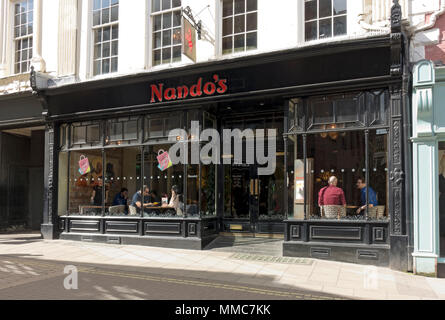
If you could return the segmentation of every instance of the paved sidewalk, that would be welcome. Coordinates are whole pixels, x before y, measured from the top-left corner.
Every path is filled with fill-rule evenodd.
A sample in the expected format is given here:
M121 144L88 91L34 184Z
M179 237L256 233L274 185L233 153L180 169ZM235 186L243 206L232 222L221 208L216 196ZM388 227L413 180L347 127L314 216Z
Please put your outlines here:
M194 277L210 280L228 281L242 285L256 285L291 290L308 290L320 294L329 294L352 299L445 299L445 279L430 278L394 271L387 268L374 267L312 259L298 258L274 257L252 253L215 251L211 250L200 251L124 245L116 245L56 240L50 241L40 240L38 234L26 235L0 235L0 256L26 258L44 261L55 261L72 265L79 263L89 263L116 267L121 266L140 268L159 268L165 276L178 276L193 273ZM0 289L14 281L18 281L26 275L32 276L33 270L11 265L0 265L0 271L8 271L10 275L7 279L0 279ZM48 273L39 276L52 276ZM13 280L15 275L18 280Z

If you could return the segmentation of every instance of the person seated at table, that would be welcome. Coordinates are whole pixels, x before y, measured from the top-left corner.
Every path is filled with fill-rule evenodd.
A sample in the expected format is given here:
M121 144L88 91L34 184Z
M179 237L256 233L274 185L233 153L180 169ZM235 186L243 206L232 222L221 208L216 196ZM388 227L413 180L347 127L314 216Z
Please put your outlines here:
M144 198L143 203L143 207L152 206L153 206L152 199L151 199L149 187L147 185L143 185L143 194ZM132 200L130 206L135 207L141 209L142 205L142 195L140 190L133 195Z
M154 203L159 203L160 201L156 190L151 190L150 194L151 198Z
M167 208L171 208L175 209L176 215L181 216L183 215L182 207L182 203L180 200L180 194L178 186L174 185L173 185L171 189L171 193L172 195L168 204L163 203L162 207Z
M359 189L361 194L360 198L361 206L357 209L356 213L358 214L362 211L366 209L366 195L368 189L368 199L369 207L371 208L378 205L376 194L374 190L370 187L368 187L364 178L362 177L358 177L356 185L358 189Z
M341 188L337 187L338 180L335 176L331 176L328 181L328 186L322 188L319 192L318 199L318 203L319 207L326 205L338 205L342 206L346 208L346 202L344 192Z
M123 205L125 206L124 213L127 214L128 214L128 189L126 188L122 188L120 192L116 194L113 200L112 206L119 206Z

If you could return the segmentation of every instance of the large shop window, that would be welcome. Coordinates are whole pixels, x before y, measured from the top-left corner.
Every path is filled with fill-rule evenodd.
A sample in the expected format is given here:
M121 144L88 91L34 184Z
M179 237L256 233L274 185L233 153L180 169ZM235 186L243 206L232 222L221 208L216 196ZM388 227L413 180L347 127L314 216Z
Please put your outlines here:
M248 50L257 49L258 12L257 0L223 0L222 7L222 54L230 54L236 52L242 52Z
M153 62L153 66L180 61L181 59L182 37L182 17L181 0L152 0L152 23L153 27L152 34Z
M305 14L305 41L317 40L318 39L329 38L335 36L343 35L347 33L347 0L305 0L305 6L304 10Z
M389 179L388 164L388 130L387 126L388 110L388 91L372 92L346 94L297 100L291 102L289 114L291 118L289 124L291 133L288 137L287 170L288 214L290 219L386 220L388 216L388 183Z
M119 15L119 0L94 0L93 7L93 22L94 44L94 55L93 74L95 75L106 74L112 72L117 72L118 68L118 49L119 27L118 19Z
M60 128L60 140L58 192L58 212L59 216L68 215L124 216L174 218L216 216L216 169L214 164L192 164L161 162L170 156L169 151L174 143L191 143L187 140L168 141L169 130L183 128L183 119L198 121L201 128L215 125L214 119L204 112L199 111L179 112L174 116L167 114L153 114L145 116L118 118L109 120L64 124Z

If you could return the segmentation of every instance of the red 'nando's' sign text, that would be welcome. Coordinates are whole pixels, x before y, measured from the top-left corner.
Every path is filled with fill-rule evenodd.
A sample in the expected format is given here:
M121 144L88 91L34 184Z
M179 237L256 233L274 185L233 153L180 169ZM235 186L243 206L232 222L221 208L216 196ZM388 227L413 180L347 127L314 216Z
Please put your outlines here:
M199 97L217 95L226 93L228 89L227 79L222 79L217 75L215 74L210 81L204 82L202 77L198 78L197 82L191 86L185 85L174 87L166 87L163 83L155 84L150 85L151 93L151 98L150 103L176 100L185 99L189 97L195 98Z

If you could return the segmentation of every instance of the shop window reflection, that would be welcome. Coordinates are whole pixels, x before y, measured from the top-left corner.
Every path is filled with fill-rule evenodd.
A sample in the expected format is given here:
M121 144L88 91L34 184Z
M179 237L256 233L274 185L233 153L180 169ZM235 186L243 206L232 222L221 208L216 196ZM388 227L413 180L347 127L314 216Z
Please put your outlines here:
M109 186L103 184L103 173L102 154L101 150L91 150L87 151L73 151L70 153L69 174L69 204L68 213L72 215L80 214L81 215L101 215L104 197L103 190L105 186L105 202L107 201Z
M130 148L119 148L107 149L105 152L105 182L109 190L109 195L105 204L105 214L113 216L122 216L129 215L129 205L134 194L141 190L140 168L140 163L137 163L138 158L140 158L140 148L136 147Z
M159 144L161 145L146 146L144 152L144 184L149 187L149 194L144 201L154 204L144 210L144 217L180 217L184 216L183 184L184 166L181 164L172 165L166 169L162 170L158 157L168 151L172 144ZM172 189L176 189L177 196L173 194Z

